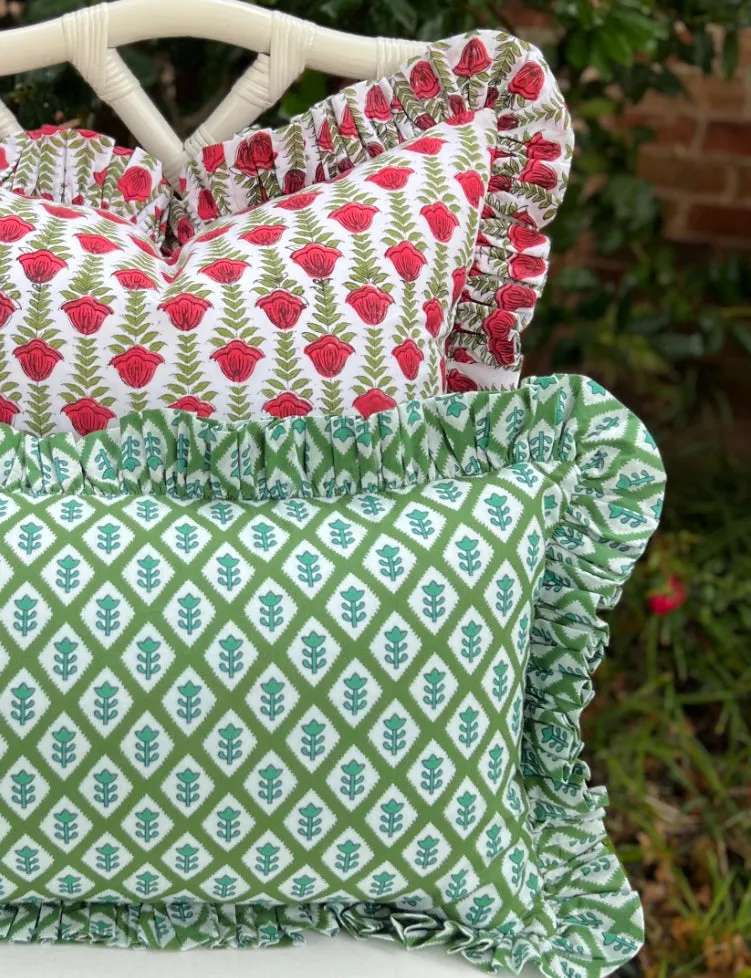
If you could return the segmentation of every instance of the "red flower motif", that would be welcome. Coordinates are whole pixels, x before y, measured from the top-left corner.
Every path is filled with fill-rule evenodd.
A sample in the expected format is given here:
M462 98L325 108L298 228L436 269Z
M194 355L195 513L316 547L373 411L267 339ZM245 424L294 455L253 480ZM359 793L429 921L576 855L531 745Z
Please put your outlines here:
M65 313L76 330L83 335L92 335L100 329L106 317L113 313L113 309L92 296L86 296L64 302L60 307Z
M367 118L373 120L383 122L387 122L391 120L391 110L388 102L381 89L378 85L374 85L367 91L364 114Z
M133 150L129 148L120 146L113 146L113 155L125 158L130 158L133 154Z
M675 610L685 603L687 595L683 582L675 575L671 575L662 591L651 595L648 599L649 610L655 615L663 616Z
M39 250L21 255L18 259L22 266L27 279L34 284L45 284L51 281L62 269L67 268L67 263L48 250Z
M384 151L384 147L380 144L375 142L372 142L367 144L366 148L369 158L375 158L381 155Z
M286 225L263 225L243 233L239 237L251 244L259 246L270 246L277 243L286 229Z
M420 99L428 99L433 98L439 94L440 90L440 84L429 62L421 60L414 64L410 72L409 80L410 86L415 95Z
M80 212L64 206L50 204L45 202L42 206L51 216L64 219L74 219L82 216ZM80 202L83 203L83 198Z
M545 274L547 267L545 260L539 257L523 254L515 256L510 260L509 265L510 276L517 281L527 279L539 277Z
M199 191L197 210L199 218L205 222L209 222L220 217L220 211L218 206L211 191L204 188Z
M533 160L542 160L553 161L559 158L562 152L561 146L555 142L544 138L538 131L525 145L527 158Z
M17 242L34 230L34 226L14 215L0 218L0 243L8 244Z
M57 364L64 359L61 353L39 338L35 338L26 344L15 348L13 352L19 362L24 373L33 381L42 381L48 379Z
M82 194L78 194L71 200L71 204L78 206L84 206L85 200ZM75 212L71 211L69 213L70 216L82 216Z
M452 297L452 303L456 303L460 296L466 282L467 272L465 268L457 268L452 273L453 286Z
M489 86L487 90L484 106L486 108L494 108L497 102L499 95L499 91L497 86Z
M444 321L444 315L443 308L440 302L437 298L433 298L426 301L423 305L423 311L425 315L427 332L435 339L440 332Z
M278 208L291 211L297 211L308 207L315 199L319 195L320 191L315 190L304 193L299 193L279 201L274 205Z
M457 218L444 202L440 201L433 204L422 207L420 213L426 220L435 239L444 243L449 241L459 223Z
M377 207L352 202L348 202L330 213L329 217L337 221L348 231L352 233L359 233L369 229L375 216L379 211Z
M278 418L286 418L296 416L304 416L310 413L313 409L313 405L309 402L299 397L291 392L286 392L268 401L263 405L263 409L269 414Z
M453 351L453 360L460 363L472 363L476 362L474 359L466 349L462 347L456 347Z
M519 180L525 182L533 184L549 190L555 188L558 182L556 174L554 170L543 162L538 160L531 160L525 166L519 175Z
M323 164L319 162L316 166L314 177L314 183L327 182L327 175L325 170Z
M358 133L353 114L349 105L346 105L338 125L339 133L348 138L358 137Z
M306 306L305 302L295 294L285 290L277 289L257 300L256 307L262 309L273 325L282 330L293 329Z
M318 374L327 378L332 378L340 374L349 356L354 353L354 349L351 345L332 335L326 335L304 347L304 352L311 360Z
M194 237L195 231L189 219L183 216L178 222L177 227L177 236L179 244L182 245Z
M300 169L291 169L284 175L283 188L283 193L286 195L297 193L305 187L306 181L306 175L304 171Z
M478 390L478 385L474 380L456 369L453 369L448 372L447 379L447 391L455 393L464 393Z
M100 208L94 211L102 218L114 223L121 225L129 225L130 222L115 214L111 213L104 209Z
M202 267L200 271L215 282L222 284L231 284L239 281L248 266L247 262L239 260L229 259L219 259L208 265Z
M414 119L415 126L419 129L423 131L430 129L436 124L436 120L428 113L422 113Z
M376 325L381 323L387 314L388 308L395 301L388 293L371 285L366 285L348 293L345 303L352 307L360 318L368 325Z
M9 296L4 293L0 292L0 329L4 327L15 310L16 308L16 304Z
M153 280L139 269L122 269L114 272L114 276L122 286L124 288L131 291L146 290L157 290L157 285Z
M157 353L150 351L142 346L137 345L112 358L109 362L116 370L125 384L133 388L142 388L148 385L153 378L157 367L165 362L163 357Z
M158 308L166 313L174 327L181 331L188 332L198 327L208 309L212 308L212 303L205 298L187 293L183 293L160 304Z
M82 436L94 431L105 429L110 420L114 419L115 415L111 410L90 397L86 397L62 407L62 412L70 421L75 431Z
M81 233L77 233L75 236L78 240L83 250L90 254L99 255L107 254L115 251L122 250L120 246L102 235Z
M455 175L455 178L462 188L468 202L475 208L479 207L485 192L485 186L483 181L479 174L475 171L465 171Z
M207 231L203 232L195 238L196 242L205 242L214 240L224 235L231 230L231 225L224 225L224 226L213 228Z
M142 251L149 256L157 259L160 257L151 244L146 240L130 234L128 237L133 244Z
M326 152L332 152L334 147L328 118L324 120L320 127L318 134L318 144L320 148Z
M499 364L509 365L515 362L516 356L515 345L511 335L511 331L515 324L515 319L511 312L496 310L483 320L483 331L488 337L488 349Z
M168 405L171 409L184 411L194 413L201 418L206 418L211 416L216 410L214 406L209 402L201 400L191 395L187 395Z
M455 94L449 96L450 117L446 120L449 124L457 126L466 124L470 122L474 119L474 111L469 110L462 96Z
M372 182L382 189L393 191L403 189L407 183L414 170L408 167L387 166L365 178L367 182Z
M233 383L244 383L250 378L257 364L264 356L261 350L256 347L250 345L239 339L235 339L211 354L210 359L217 362L224 376Z
M293 252L291 258L297 264L312 278L318 280L327 279L332 275L336 261L342 256L342 252L337 249L316 243L311 243Z
M528 227L518 224L513 224L510 229L509 234L509 238L513 246L519 251L524 251L547 244L547 240L545 236L539 232Z
M405 241L397 245L389 247L384 254L393 264L399 276L406 281L415 281L418 277L423 266L427 261L424 255L410 242Z
M374 388L361 395L354 399L353 406L363 417L367 418L376 413L392 409L396 406L396 401L379 389Z
M437 137L424 136L426 137L421 137L410 143L405 144L404 149L413 152L425 155L436 155L440 153L445 141Z
M424 359L424 354L412 339L408 339L392 349L392 354L398 362L400 368L406 379L411 380L415 380L419 371L420 366Z
M456 75L469 78L485 70L491 65L492 61L483 42L475 36L464 47L459 61L453 70Z
M508 84L508 91L527 100L533 100L537 99L544 85L545 77L543 69L536 62L528 62L517 71Z
M277 154L273 150L271 135L268 131L260 131L253 134L238 147L235 159L235 168L250 176L255 176L261 171L273 170Z
M202 151L202 157L204 169L210 174L214 174L218 168L226 163L224 144L221 143L216 144L204 147Z
M536 294L529 288L525 286L513 284L507 284L498 289L495 294L495 301L500 309L505 310L514 311L521 308L533 308L537 300Z
M497 125L498 131L509 131L517 128L519 123L516 115L509 113L499 116Z
M120 178L117 184L117 189L127 202L145 202L149 199L152 189L152 174L145 168L138 166L127 168Z
M12 425L15 415L19 413L20 409L15 403L1 396L0 397L0 424Z
M4 148L0 147L0 170L4 170L8 168L9 164L6 152Z
M489 192L493 194L507 192L512 189L512 181L510 177L506 175L497 174L492 176L489 181L488 188Z

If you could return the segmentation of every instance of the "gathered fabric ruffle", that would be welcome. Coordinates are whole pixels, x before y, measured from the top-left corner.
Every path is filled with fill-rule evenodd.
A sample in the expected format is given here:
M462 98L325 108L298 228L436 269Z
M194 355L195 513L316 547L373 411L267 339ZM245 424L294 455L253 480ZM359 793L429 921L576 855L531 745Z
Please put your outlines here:
M263 499L302 495L332 496L392 490L449 477L472 477L504 468L522 483L548 476L563 489L563 510L551 495L548 518L554 527L531 623L521 742L521 770L527 822L540 875L538 901L516 929L480 929L449 919L445 910L417 911L402 904L340 903L278 907L208 903L128 904L46 902L0 907L0 941L77 941L158 948L247 947L303 941L305 931L392 939L412 948L439 944L492 973L535 965L548 978L576 973L587 978L604 978L635 955L644 937L641 905L607 839L604 824L605 790L588 787L589 770L581 758L580 713L592 697L591 674L602 659L609 635L600 613L612 607L659 520L665 474L654 441L639 420L594 381L570 375L528 379L518 391L445 395L364 418L306 417L230 426L186 414L150 413L126 417L118 428L77 439L68 434L37 440L0 425L0 493L152 494L185 498Z

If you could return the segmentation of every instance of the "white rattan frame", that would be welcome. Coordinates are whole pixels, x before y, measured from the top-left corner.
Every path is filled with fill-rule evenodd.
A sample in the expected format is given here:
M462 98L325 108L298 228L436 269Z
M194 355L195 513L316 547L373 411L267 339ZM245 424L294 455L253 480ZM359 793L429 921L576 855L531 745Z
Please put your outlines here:
M0 74L7 75L70 61L97 94L124 121L141 146L162 161L165 177L174 184L187 157L207 145L228 139L234 133L252 124L263 111L275 104L306 67L349 78L377 78L392 72L406 59L424 50L424 43L387 38L366 38L330 30L276 11L270 11L240 0L119 0L92 6L37 25L0 32ZM218 107L183 144L117 52L117 46L164 36L195 36L243 47L260 53ZM23 130L10 110L0 100L0 136Z

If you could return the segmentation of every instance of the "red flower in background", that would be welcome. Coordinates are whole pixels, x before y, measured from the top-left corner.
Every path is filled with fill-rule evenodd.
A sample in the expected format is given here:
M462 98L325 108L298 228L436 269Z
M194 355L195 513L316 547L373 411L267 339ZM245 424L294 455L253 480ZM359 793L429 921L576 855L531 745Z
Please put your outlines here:
M511 332L515 324L515 318L512 313L497 309L483 320L482 330L488 337L488 348L498 363L505 365L513 364L516 359L516 352L515 345Z
M412 339L408 339L392 349L392 353L406 379L411 380L415 380L419 371L420 366L424 359L424 354Z
M224 145L221 143L216 144L204 147L202 151L202 157L204 169L210 174L215 173L218 168L226 163Z
M239 237L251 244L259 246L270 246L277 243L286 229L286 225L265 225L254 228L249 231L242 233Z
M18 241L35 229L34 226L14 215L0 218L0 243L10 244Z
M662 616L670 613L685 603L687 596L684 584L676 575L671 575L660 592L651 595L648 599L649 610L655 615Z
M435 97L440 92L440 85L436 76L430 63L424 60L420 60L414 64L410 72L409 80L411 89L419 99L429 99Z
M33 381L40 381L48 379L55 367L63 358L61 353L39 338L36 338L26 344L15 348L13 352L20 364L25 374Z
M74 328L83 335L92 335L100 329L106 317L113 313L113 309L92 296L85 296L74 300L69 300L63 303L60 308L65 312Z
M214 240L228 233L231 229L231 225L226 225L214 228L203 232L200 235L196 236L196 242L205 242Z
M498 131L509 131L518 127L519 123L517 116L508 112L507 114L499 116L497 125Z
M559 158L562 152L561 146L557 143L546 139L538 131L525 145L527 158L533 160L542 160L553 161Z
M297 193L305 187L306 181L306 176L305 171L298 169L291 169L285 174L282 188L285 195Z
M391 120L391 110L388 102L381 89L378 85L373 85L367 92L364 114L365 113L366 118L382 122L387 122Z
M479 207L481 201L485 192L485 186L481 177L476 171L467 171L456 174L455 178L462 188L468 202L475 208Z
M447 379L447 390L456 393L463 393L478 390L478 385L474 380L456 369L453 369L448 372Z
M9 165L7 155L5 149L0 147L0 170L8 169Z
M372 182L382 189L389 190L400 190L405 187L410 177L415 171L408 167L387 166L365 178L367 181Z
M369 158L375 158L381 155L384 151L384 147L378 143L372 142L367 144L366 148Z
M528 62L517 71L508 84L508 91L527 100L533 100L537 99L544 85L545 77L543 69L536 62Z
M168 405L171 409L184 411L194 413L199 417L204 418L210 417L215 411L215 407L209 402L201 400L191 395L187 395Z
M440 302L436 297L428 300L424 303L422 308L426 318L426 330L433 338L437 337L443 325L444 319L444 314L442 306Z
M157 367L165 362L163 357L157 353L150 351L142 346L137 345L112 358L109 362L117 371L124 383L133 388L142 388L148 385L153 378Z
M499 91L497 86L489 86L486 95L484 105L485 108L492 108L496 105L499 95Z
M369 229L375 216L379 212L377 207L352 202L348 202L330 213L329 217L337 221L348 231L352 233L359 233Z
M348 138L354 138L358 136L358 131L350 105L346 105L339 121L338 128L340 134Z
M350 292L345 300L346 304L350 305L364 322L369 325L376 325L381 323L385 317L389 307L395 301L388 293L371 285L366 285Z
M474 111L468 109L464 100L460 95L455 94L449 96L449 105L451 114L447 122L452 125L463 125L471 122L474 118Z
M66 220L79 218L83 215L78 211L63 206L44 203L42 206L51 216L61 218ZM79 203L84 203L83 198L81 198ZM72 203L76 203L75 199Z
M435 239L444 243L450 240L459 222L456 216L444 202L440 201L430 205L426 205L421 208L420 213L426 220Z
M511 225L509 233L509 238L514 247L520 251L522 251L548 244L545 236L538 231L518 224Z
M436 120L428 113L423 113L414 118L414 123L417 128L423 131L430 129L436 124Z
M157 259L160 257L151 244L144 239L131 234L128 236L131 242L142 251L149 256Z
M94 431L105 429L110 421L115 418L115 414L108 408L90 397L86 397L62 407L62 412L70 421L75 431L82 436Z
M512 258L509 263L509 270L510 274L513 279L520 280L539 277L545 274L547 267L545 260L539 257L522 254Z
M396 401L379 389L374 388L361 395L354 399L353 406L363 417L367 418L376 413L392 409L396 406Z
M67 263L48 250L39 250L19 256L18 260L21 264L28 280L35 284L45 284L51 281L62 269L67 268Z
M297 323L301 314L306 307L306 303L296 295L286 290L277 289L257 300L256 307L260 308L277 328L284 330L292 329Z
M467 270L464 268L457 268L452 273L453 286L452 297L452 303L457 303L466 282L467 274Z
M204 188L199 191L197 210L200 219L205 222L209 222L220 217L220 211L212 193L209 189Z
M426 136L418 139L411 143L404 146L404 149L424 155L436 155L440 153L445 141L437 137L432 137Z
M8 296L4 293L0 292L0 329L4 327L10 317L16 309L16 303Z
M235 383L243 383L249 379L259 361L265 357L262 351L256 347L251 346L240 339L234 339L224 346L212 353L210 358L216 362L227 379Z
M266 131L260 131L251 136L238 147L235 159L235 167L246 175L255 176L261 171L272 170L277 155L274 151L270 133Z
M108 167L98 171L93 172L93 177L95 182L99 187L103 186L108 176Z
M263 405L263 409L269 414L278 418L285 418L297 416L304 416L310 413L313 409L312 404L291 392L286 392L268 401Z
M418 277L423 266L427 261L426 257L410 242L405 241L397 245L389 247L385 253L385 257L391 261L400 277L406 281L415 281Z
M12 425L14 418L20 411L19 407L13 402L0 395L0 424Z
M127 202L146 202L151 194L153 181L151 172L142 167L134 166L127 169L122 175L117 184L117 189Z
M315 199L319 195L320 191L315 190L304 193L297 193L287 198L278 201L274 206L280 209L295 211L301 210L309 206Z
M342 252L335 248L316 243L311 243L293 252L291 258L297 264L312 278L317 280L326 279L332 275L336 261L342 256Z
M351 345L332 335L325 335L304 347L304 352L311 360L318 374L327 378L332 378L340 374L349 356L354 353L354 349Z
M319 147L326 152L330 152L333 151L333 143L331 135L330 125L328 119L324 119L324 120L320 127L317 138Z
M522 308L533 308L536 303L536 294L529 288L525 286L513 284L507 284L498 289L495 294L495 301L500 309L513 311Z
M183 217L178 221L177 228L177 236L179 244L183 245L195 236L195 230L187 217Z
M543 162L536 160L531 160L525 166L519 175L518 180L529 183L542 187L544 189L552 189L557 186L558 179L554 170Z
M469 78L487 69L491 65L492 61L483 42L478 38L472 38L465 46L463 50L459 61L453 70L456 75Z
M201 272L214 281L221 284L232 284L237 282L242 276L248 266L247 262L239 260L221 258L199 269Z
M123 288L131 291L146 290L157 290L157 285L152 279L139 269L122 269L114 272L114 276Z
M183 293L160 304L158 308L167 314L173 326L181 331L189 331L198 327L208 309L212 308L212 304L205 298L187 293Z
M74 235L78 240L83 250L90 254L101 255L117 251L122 250L120 246L104 236L95 234L78 233Z

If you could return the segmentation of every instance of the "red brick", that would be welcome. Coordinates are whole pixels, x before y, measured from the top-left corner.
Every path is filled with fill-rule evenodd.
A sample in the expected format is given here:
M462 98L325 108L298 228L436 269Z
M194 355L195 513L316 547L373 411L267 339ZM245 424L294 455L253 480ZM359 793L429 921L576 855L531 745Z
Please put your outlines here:
M709 152L751 157L751 122L728 122L710 121L707 126L703 142L703 149Z
M730 117L736 117L746 109L748 94L746 89L745 78L739 73L734 78L728 79L721 76L704 76L701 72L697 71L682 78L691 99L695 106L708 109L714 114L719 114Z
M619 128L647 127L654 130L654 144L669 145L685 147L692 145L697 131L698 125L695 117L676 115L661 115L634 110L623 115L619 120Z
M687 158L646 148L639 154L638 167L639 176L654 183L659 186L697 194L711 194L719 196L727 192L730 182L730 169L725 165L704 159Z
M751 208L744 208L722 205L693 204L690 209L687 220L687 229L693 237L698 235L700 240L711 240L716 237L724 237L738 239L738 244L751 248Z

